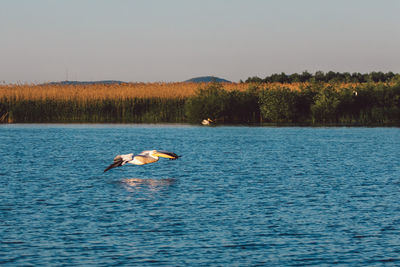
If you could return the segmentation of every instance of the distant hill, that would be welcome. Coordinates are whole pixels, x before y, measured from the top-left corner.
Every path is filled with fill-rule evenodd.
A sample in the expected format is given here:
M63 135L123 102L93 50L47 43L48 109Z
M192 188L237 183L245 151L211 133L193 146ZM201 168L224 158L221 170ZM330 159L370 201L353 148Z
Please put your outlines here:
M203 77L198 77L187 80L184 82L199 83L218 82L231 83L231 81L224 79L212 76L201 76Z
M113 80L104 80L100 81L67 81L51 82L46 84L55 85L83 85L102 84L126 84L126 82Z
M104 84L108 85L117 84L127 84L127 82L115 80L110 80L90 81L71 81L67 80L65 81L61 81L45 83L45 84L52 85L85 85ZM187 80L184 82L197 83L207 83L211 82L226 83L232 83L231 81L224 79L212 76L201 76L203 77L198 77Z

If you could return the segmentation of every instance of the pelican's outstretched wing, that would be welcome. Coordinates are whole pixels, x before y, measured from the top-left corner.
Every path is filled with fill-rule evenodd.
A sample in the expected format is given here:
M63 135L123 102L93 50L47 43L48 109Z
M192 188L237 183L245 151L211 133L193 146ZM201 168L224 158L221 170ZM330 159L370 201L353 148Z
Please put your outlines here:
M180 157L182 157L172 152L164 151L160 150L156 150L155 153L156 156L170 159L171 160L175 160L179 158Z
M113 168L122 166L133 159L133 153L129 154L123 155L117 155L114 159L112 164L107 167L104 171L105 172Z

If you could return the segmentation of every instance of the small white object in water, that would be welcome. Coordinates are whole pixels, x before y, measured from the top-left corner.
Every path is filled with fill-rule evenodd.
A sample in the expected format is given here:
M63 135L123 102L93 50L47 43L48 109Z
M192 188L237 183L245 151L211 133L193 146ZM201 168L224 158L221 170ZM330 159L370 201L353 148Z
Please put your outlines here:
M209 117L208 119L205 119L202 121L202 125L210 125L211 122L213 122Z

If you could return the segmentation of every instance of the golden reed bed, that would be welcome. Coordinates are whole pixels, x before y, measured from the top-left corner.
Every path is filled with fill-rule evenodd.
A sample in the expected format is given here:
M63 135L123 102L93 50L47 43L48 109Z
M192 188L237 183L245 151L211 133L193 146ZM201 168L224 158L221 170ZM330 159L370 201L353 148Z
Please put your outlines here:
M142 98L183 99L194 95L198 88L203 88L208 84L190 83L138 83L114 84L110 85L104 84L80 85L53 85L55 84L41 85L26 84L20 85L0 85L0 99L11 99L15 101L28 100L76 100L80 101L114 99L123 99ZM302 86L306 86L308 83L296 83L288 84L273 83L257 85L261 90L266 88L275 89L285 87L294 90L300 90ZM222 87L228 91L236 90L245 91L252 85L244 83L221 83ZM351 86L352 88L355 84L340 84L338 89Z

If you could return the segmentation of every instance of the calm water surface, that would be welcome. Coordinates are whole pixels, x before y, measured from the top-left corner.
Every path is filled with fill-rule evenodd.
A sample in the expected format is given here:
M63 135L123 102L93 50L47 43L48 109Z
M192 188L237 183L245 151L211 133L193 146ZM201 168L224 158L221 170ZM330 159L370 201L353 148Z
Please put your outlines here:
M344 265L400 265L400 128L284 128L216 127L131 125L1 125L0 130L0 263L7 265L132 265L143 266L222 265L237 266L260 265L331 265L336 263ZM164 160L145 166L125 166L102 173L117 153L139 152L146 149L172 150L183 157L175 161Z

